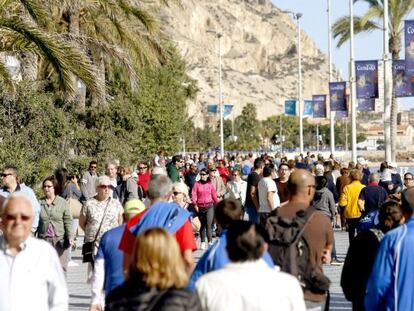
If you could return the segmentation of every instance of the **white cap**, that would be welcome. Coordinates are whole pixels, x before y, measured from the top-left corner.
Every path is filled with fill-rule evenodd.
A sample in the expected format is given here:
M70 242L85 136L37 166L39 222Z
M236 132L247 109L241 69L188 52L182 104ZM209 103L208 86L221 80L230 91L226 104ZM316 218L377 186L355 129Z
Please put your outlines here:
M357 164L358 163L362 165L368 164L367 163L367 162L363 157L359 157L357 160Z
M397 168L397 166L396 162L390 162L389 161L388 166L393 168Z

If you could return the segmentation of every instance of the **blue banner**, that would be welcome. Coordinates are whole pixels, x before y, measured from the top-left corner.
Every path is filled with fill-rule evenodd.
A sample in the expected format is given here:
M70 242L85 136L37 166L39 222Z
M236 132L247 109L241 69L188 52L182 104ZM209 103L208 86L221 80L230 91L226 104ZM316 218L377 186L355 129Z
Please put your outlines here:
M230 118L230 117L232 113L233 105L227 104L228 105L224 105L224 115L223 113L224 119L226 119Z
M207 108L207 112L212 113L217 113L218 111L218 105L208 105Z
M412 90L414 83L414 29L414 20L406 20L405 23L405 74L410 84Z
M357 110L362 112L375 111L375 99L373 98L359 98L358 101Z
M313 117L316 118L326 118L327 113L326 112L326 95L314 95L312 96L313 106Z
M336 111L335 113L335 117L339 119L347 118L349 117L349 113L348 110L344 110L342 111Z
M296 116L296 100L286 100L285 103L285 115L292 116Z
M347 110L346 103L346 82L331 82L333 83L329 83L330 105L331 112L332 111L343 111Z
M356 90L357 98L378 98L378 63L375 59L375 61L355 61L356 79Z
M304 103L303 114L303 118L312 117L313 115L313 101L311 100L305 100Z
M406 75L405 64L405 60L394 60L393 63L393 79L395 87L394 89L396 98L397 97L407 97L412 96L411 84L410 83L409 79Z

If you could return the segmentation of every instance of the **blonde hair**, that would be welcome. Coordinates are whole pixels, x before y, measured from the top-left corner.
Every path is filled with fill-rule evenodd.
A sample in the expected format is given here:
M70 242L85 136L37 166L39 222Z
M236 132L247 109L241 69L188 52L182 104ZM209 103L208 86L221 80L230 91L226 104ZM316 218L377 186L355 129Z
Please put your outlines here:
M152 228L146 230L139 234L135 242L133 254L133 260L130 266L128 277L132 277L138 273L142 278L147 287L155 287L159 289L176 288L186 288L188 281L188 276L185 270L185 265L177 241L165 230L161 228Z

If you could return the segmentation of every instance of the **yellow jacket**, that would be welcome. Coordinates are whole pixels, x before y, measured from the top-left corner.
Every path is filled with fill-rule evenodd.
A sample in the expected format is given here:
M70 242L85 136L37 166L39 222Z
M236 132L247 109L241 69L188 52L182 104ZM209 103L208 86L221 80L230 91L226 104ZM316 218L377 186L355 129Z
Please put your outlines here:
M358 205L358 201L359 195L361 191L365 186L361 182L356 180L345 186L342 194L339 201L339 206L345 206L344 217L349 219L350 218L357 218L361 217L361 213Z

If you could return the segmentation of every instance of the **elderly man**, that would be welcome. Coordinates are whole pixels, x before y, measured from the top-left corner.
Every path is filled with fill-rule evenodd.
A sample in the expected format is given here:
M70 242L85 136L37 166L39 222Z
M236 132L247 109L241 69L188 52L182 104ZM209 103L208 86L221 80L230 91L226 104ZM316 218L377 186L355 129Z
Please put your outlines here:
M20 192L26 195L26 196L30 201L32 207L34 211L34 219L32 225L32 232L34 233L37 229L39 222L39 216L41 208L35 194L31 188L23 184L18 183L18 168L12 165L7 165L9 166L4 167L3 172L1 175L3 184L3 188L0 189L0 196L7 198L11 194L15 192Z
M380 177L378 173L372 173L369 177L368 182L368 186L362 189L359 195L358 206L363 215L365 215L378 210L387 199L388 195L385 189L377 184L379 184Z
M4 235L0 237L0 310L16 311L23 310L68 310L68 294L64 275L56 252L47 242L31 237L31 230L34 218L34 214L30 199L20 192L15 192L7 198L1 210L1 229Z

